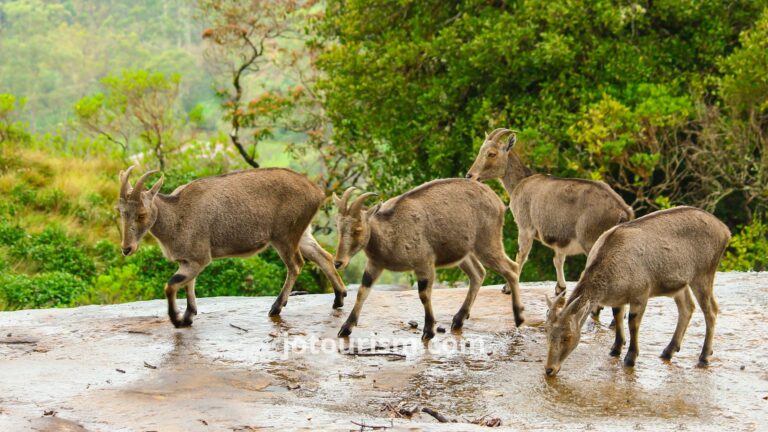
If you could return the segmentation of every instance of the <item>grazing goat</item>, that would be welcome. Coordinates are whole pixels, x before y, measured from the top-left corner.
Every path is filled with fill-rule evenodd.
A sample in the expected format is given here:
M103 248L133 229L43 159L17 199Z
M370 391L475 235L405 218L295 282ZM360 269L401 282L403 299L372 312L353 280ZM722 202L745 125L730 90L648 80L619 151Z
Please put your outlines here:
M627 302L630 308L628 321L630 341L624 362L626 367L634 367L638 352L638 331L649 297L672 296L678 308L678 321L671 341L660 356L668 361L678 350L694 309L693 293L704 315L706 324L705 340L699 359L699 366L706 366L712 353L712 344L718 307L713 292L715 272L730 238L729 229L714 216L700 209L689 207L678 207L668 210L658 211L611 229L600 237L588 257L585 270L562 311L558 311L564 293L550 303L547 324L548 354L545 369L547 376L556 375L565 359L579 343L580 331L590 305L612 306L615 323L615 341L610 352L611 356L619 356L625 340L622 322Z
M466 179L441 179L424 184L404 194L368 209L363 209L364 200L375 194L365 193L346 206L353 188L348 189L340 199L334 194L334 200L338 208L337 220L338 244L335 260L336 268L344 268L351 258L363 248L368 259L354 307L338 334L342 337L348 336L358 321L361 308L369 293L372 285L384 269L396 271L414 271L417 278L419 296L426 312L422 340L427 341L433 337L435 320L431 304L431 293L437 267L459 266L469 277L470 285L465 301L453 319L452 329L461 329L485 276L484 264L504 277L511 288L513 311L516 325L520 326L524 320L517 279L518 266L504 253L502 237L505 207L499 197L486 185Z
M157 239L166 258L179 264L179 269L168 281L165 288L170 319L175 327L189 326L197 312L194 288L196 277L213 259L227 257L245 257L257 253L272 244L287 267L287 275L280 294L269 312L270 316L278 315L287 301L294 283L304 263L302 256L315 262L330 280L335 293L334 308L342 308L347 289L333 266L332 256L320 247L313 237L309 225L311 220L325 199L323 192L305 177L291 170L271 168L246 170L196 180L179 187L170 195L159 194L164 178L160 178L148 191L143 185L148 177L158 171L150 171L141 176L132 188L128 180L134 165L120 174L120 185L119 209L122 221L122 253L127 256L135 252L142 237L149 232ZM181 318L176 306L176 292L182 287L186 287L187 307Z
M518 253L516 259L521 271L531 248L534 238L555 251L554 262L557 275L556 295L566 290L566 284L563 269L566 255L588 254L599 236L609 228L634 218L634 212L615 191L603 182L566 178L560 178L532 173L513 150L516 139L515 133L507 129L496 129L486 137L473 164L465 177L479 181L500 178L510 198L509 206L518 227ZM509 133L509 138L505 144L500 138Z

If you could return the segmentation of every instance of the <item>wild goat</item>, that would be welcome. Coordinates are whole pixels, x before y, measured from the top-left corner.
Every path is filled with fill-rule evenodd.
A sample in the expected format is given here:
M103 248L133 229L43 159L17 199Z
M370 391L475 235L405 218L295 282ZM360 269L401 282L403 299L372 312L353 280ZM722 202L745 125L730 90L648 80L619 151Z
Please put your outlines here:
M718 306L713 293L714 275L730 237L729 229L714 216L702 210L690 207L679 207L668 210L658 211L611 229L600 237L589 254L585 270L562 311L558 311L563 293L551 303L547 321L548 354L545 369L547 376L556 375L565 359L580 342L580 330L591 304L612 307L615 323L615 340L609 355L618 357L625 341L622 322L626 304L629 303L629 319L630 344L624 361L625 367L634 367L638 353L638 331L649 297L672 296L678 308L678 321L671 341L660 356L668 361L678 350L694 309L691 290L705 316L706 328L705 340L699 359L699 366L707 366L711 352Z
M363 209L364 200L376 194L364 193L347 206L353 188L347 189L340 199L334 194L334 200L338 208L337 220L338 240L335 262L337 268L345 267L351 257L363 249L368 259L354 307L338 334L342 337L348 336L358 321L361 308L369 293L372 285L384 269L396 271L414 271L417 279L419 296L426 312L422 340L427 341L433 337L435 320L431 304L431 293L437 267L459 266L469 277L470 285L465 301L453 318L452 329L462 328L485 276L484 264L502 275L511 287L513 311L516 325L520 326L524 320L517 279L518 266L503 252L502 231L505 207L498 197L487 185L464 179L441 179L424 184L404 194L368 209Z
M176 327L189 326L197 312L194 288L196 277L213 259L227 257L243 257L255 254L272 244L287 267L287 275L280 294L269 312L270 316L279 315L289 296L294 283L304 263L302 256L315 262L330 280L335 293L334 308L342 308L347 289L333 266L332 256L320 247L313 237L309 228L311 220L325 199L323 191L303 176L290 170L271 168L246 170L196 180L179 187L170 196L158 193L164 181L162 177L148 190L143 186L148 177L158 171L150 171L141 176L132 188L128 180L133 166L120 173L121 188L118 206L122 221L122 253L127 256L136 251L140 240L148 231L157 239L166 258L179 264L179 269L168 281L165 288L170 319ZM176 291L186 286L187 307L182 318L176 308Z
M566 290L566 284L563 269L566 255L588 254L599 236L609 228L634 218L634 212L615 191L603 182L579 179L561 178L532 173L513 150L517 137L510 129L496 129L486 137L473 164L467 174L467 178L481 181L500 178L510 198L509 206L518 227L518 253L515 259L521 271L535 239L555 251L554 261L557 276L556 295ZM504 143L500 138L509 133L509 139Z

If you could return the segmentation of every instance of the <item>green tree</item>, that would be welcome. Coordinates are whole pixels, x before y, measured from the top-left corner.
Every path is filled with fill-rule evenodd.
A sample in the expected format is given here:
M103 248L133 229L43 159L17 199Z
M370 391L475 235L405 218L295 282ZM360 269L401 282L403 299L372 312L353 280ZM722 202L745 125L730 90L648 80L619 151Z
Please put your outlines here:
M349 152L378 151L388 156L371 162L373 187L390 194L432 178L462 175L469 166L484 132L499 126L521 129L520 138L535 169L557 174L587 176L621 168L619 163L589 165L590 152L583 142L573 142L583 129L579 125L591 110L609 108L600 101L613 101L636 113L620 121L625 129L610 132L620 140L609 140L615 151L636 146L661 120L653 118L650 125L631 124L645 107L658 103L659 95L647 89L661 89L666 100L712 95L711 75L717 72L717 60L737 47L739 33L753 23L765 3L761 1L659 2L575 1L567 2L511 1L507 2L377 1L329 1L326 16L317 27L329 46L319 63L327 75L321 85L327 96L326 108L334 126L335 139ZM649 156L626 162L646 170L652 165L653 151L644 151ZM679 125L665 123L663 132L673 134ZM626 191L628 202L636 201L638 191ZM671 118L685 122L687 117L678 111ZM657 172L647 177L657 182ZM693 106L690 99L681 106Z
M262 72L270 65L270 57L277 55L277 41L285 36L297 33L295 12L310 2L267 0L200 0L199 13L208 25L202 32L202 37L207 41L206 56L208 62L218 73L219 81L216 92L220 100L224 118L228 122L230 140L245 162L254 167L258 167L257 143L272 136L274 122L281 116L290 103L287 98L277 92L267 91L248 101L247 83L264 76Z
M25 105L25 99L18 99L13 95L0 93L0 144L7 142L26 142L30 140L30 136L22 122L18 120L19 112Z
M75 106L75 114L80 125L85 129L104 138L120 147L126 157L141 151L149 151L156 159L161 170L165 169L168 155L189 139L185 118L178 105L180 75L176 74L168 76L162 73L140 70L138 71L125 71L120 75L109 75L101 80L104 91L82 98Z

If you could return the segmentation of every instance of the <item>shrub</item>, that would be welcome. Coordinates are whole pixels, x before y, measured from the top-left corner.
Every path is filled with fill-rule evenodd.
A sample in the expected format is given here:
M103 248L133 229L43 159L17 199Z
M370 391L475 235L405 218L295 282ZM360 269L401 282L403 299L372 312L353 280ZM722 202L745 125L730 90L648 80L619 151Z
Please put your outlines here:
M63 307L72 305L75 299L83 294L87 289L86 283L80 278L72 274L61 272L45 272L33 276L8 274L0 275L0 296L6 308L14 310L18 309L31 308Z
M12 224L8 222L0 222L0 245L8 246L12 246L16 244L20 241L26 236L26 232L22 228L15 224Z
M87 281L94 276L95 266L93 262L83 251L77 241L68 237L61 227L46 227L41 234L34 235L16 242L11 250L11 256L16 259L23 260L40 272L65 272L79 277Z
M144 277L138 266L134 264L128 264L112 268L106 273L97 276L90 289L77 299L78 304L109 304L162 298L164 294L164 285L158 284L155 280Z
M64 192L55 188L42 191L37 194L37 199L34 205L35 209L47 212L54 212L65 213L69 211L70 205Z
M721 269L724 271L763 271L768 270L768 223L764 219L765 215L761 215L754 218L750 224L740 226L740 231L732 237L729 246L721 263Z

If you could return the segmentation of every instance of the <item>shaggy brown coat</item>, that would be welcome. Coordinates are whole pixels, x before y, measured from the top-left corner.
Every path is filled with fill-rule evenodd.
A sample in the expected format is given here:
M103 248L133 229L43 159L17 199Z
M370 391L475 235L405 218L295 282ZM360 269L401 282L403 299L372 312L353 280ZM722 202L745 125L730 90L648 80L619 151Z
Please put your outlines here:
M362 208L363 201L373 194L368 193L361 195L348 208L347 203L352 189L347 190L341 198L334 196L338 209L337 224L339 238L336 256L337 268L346 266L351 256L364 249L368 260L353 310L339 332L339 336L348 336L358 321L360 310L370 291L372 285L384 269L396 271L414 271L418 282L419 294L425 310L424 341L433 338L435 320L431 304L431 293L437 267L459 266L469 277L470 285L465 302L454 317L452 327L458 330L469 315L472 304L485 276L484 266L488 266L504 277L512 289L512 305L516 323L520 325L524 322L517 280L518 266L503 252L502 233L505 207L498 197L486 184L464 179L441 179L424 184L400 196L391 199L368 210Z
M730 232L722 222L708 212L692 207L678 207L672 209L655 212L607 231L599 238L588 257L586 268L562 312L558 312L559 298L550 303L548 322L548 355L545 368L547 375L554 376L559 370L562 363L579 342L581 328L590 305L612 306L615 322L615 339L610 355L619 356L625 340L622 322L626 305L629 304L629 319L630 343L624 362L626 367L633 367L638 354L638 331L649 297L673 296L678 309L678 322L671 341L660 356L668 360L678 350L694 309L693 297L695 297L705 317L706 334L698 366L706 366L709 362L718 308L713 291L715 273L730 238Z
M132 188L127 178L134 167L120 173L121 183L119 209L122 221L122 249L125 256L136 252L139 240L149 231L157 240L166 258L179 264L179 269L169 280L165 288L170 319L176 327L189 326L197 312L194 289L196 276L214 259L228 257L246 257L258 253L269 245L274 246L287 268L287 275L280 294L270 310L270 316L278 315L287 301L294 283L304 263L303 257L315 262L331 281L335 292L334 308L342 308L347 289L333 267L331 255L320 247L313 237L308 226L325 198L320 188L310 182L306 177L287 169L272 168L244 170L218 176L199 179L179 187L170 195L159 194L164 178L159 179L149 191L144 188L144 181L156 171L145 173ZM186 286L187 308L182 318L176 306L176 291Z
M588 254L600 235L611 227L634 218L634 212L615 191L603 182L569 178L560 178L533 173L523 163L513 149L516 139L514 133L507 129L497 129L487 136L466 177L479 181L500 178L510 198L509 206L518 227L518 253L516 259L521 271L535 239L555 251L554 263L557 275L556 295L567 289L563 269L566 255ZM504 143L501 138L509 134L509 139Z

